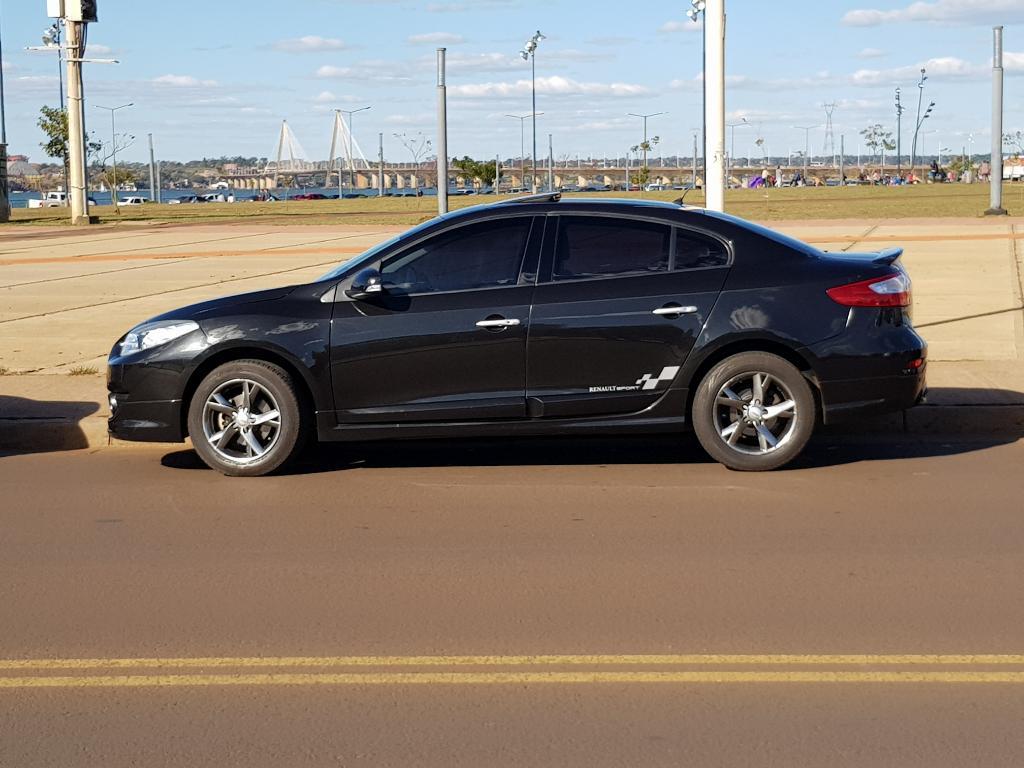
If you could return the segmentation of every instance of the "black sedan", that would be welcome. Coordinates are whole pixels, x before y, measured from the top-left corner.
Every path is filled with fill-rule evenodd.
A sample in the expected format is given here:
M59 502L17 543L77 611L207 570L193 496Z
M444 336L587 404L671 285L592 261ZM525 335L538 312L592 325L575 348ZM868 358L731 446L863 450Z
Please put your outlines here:
M187 435L206 464L228 475L262 475L282 467L310 436L322 441L480 436L679 432L691 427L710 456L734 470L770 470L787 464L803 450L816 425L911 407L924 395L926 345L911 326L911 284L895 250L866 254L830 254L735 217L667 203L603 200L566 200L543 194L474 207L432 220L347 262L315 282L214 300L173 311L137 326L116 342L109 358L110 432L122 440L183 441Z

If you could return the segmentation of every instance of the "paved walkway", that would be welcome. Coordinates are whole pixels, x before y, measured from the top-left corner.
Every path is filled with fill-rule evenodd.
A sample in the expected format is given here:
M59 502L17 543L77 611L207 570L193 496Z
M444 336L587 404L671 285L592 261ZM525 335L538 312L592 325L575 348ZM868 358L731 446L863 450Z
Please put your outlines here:
M310 280L375 243L402 230L393 226L351 226L292 227L249 225L147 226L78 230L0 230L0 367L11 373L65 373L76 367L102 369L111 344L133 324L178 306L227 294ZM782 224L777 228L830 250L873 250L899 244L906 248L905 262L914 279L916 324L930 344L932 360L1024 360L1024 317L1020 287L1024 253L1024 220L978 220L953 221L811 222Z

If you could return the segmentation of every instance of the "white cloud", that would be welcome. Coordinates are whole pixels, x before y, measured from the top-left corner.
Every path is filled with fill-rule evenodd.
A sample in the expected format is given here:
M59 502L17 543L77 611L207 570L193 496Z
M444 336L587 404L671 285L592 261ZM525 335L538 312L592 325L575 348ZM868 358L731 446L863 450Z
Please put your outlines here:
M868 86L887 85L905 81L914 81L919 77L921 68L926 68L928 76L946 80L955 79L961 80L983 77L988 68L973 64L955 57L933 58L920 65L914 65L882 70L862 69L855 72L850 76L850 83L857 86Z
M460 35L454 33L444 32L432 32L412 35L407 38L407 41L412 44L431 44L452 45L464 43L465 39Z
M110 55L115 51L110 47L102 44L92 43L88 43L87 48L87 53L90 55Z
M301 36L303 37L285 39L275 42L273 48L279 51L293 53L313 53L344 50L348 47L342 40L334 38L326 38L314 35Z
M661 25L658 29L659 32L664 33L689 32L699 31L703 26L703 21L695 22L688 20L684 21L680 20L670 20Z
M406 84L413 82L413 77L405 66L394 62L378 61L367 61L355 67L342 67L331 65L324 65L315 70L315 77L322 79L334 79L364 81L379 83Z
M1024 3L1019 0L937 0L929 1L919 0L903 8L890 10L866 9L851 10L843 16L842 23L849 26L875 26L887 23L906 22L925 22L970 25L1006 24L1024 22Z
M217 81L213 80L201 80L191 76L185 75L165 74L153 79L152 82L156 84L177 87L213 87L217 85Z
M320 103L327 103L336 102L337 98L335 94L328 90L324 90L319 93L314 99L315 102Z
M606 96L635 96L649 93L649 89L643 85L620 83L579 82L562 76L537 77L536 89L539 94L568 96L577 95ZM523 79L513 83L503 82L494 82L475 84L450 86L449 91L453 96L471 98L499 97L530 94L531 90L531 80Z
M857 57L863 59L883 58L886 54L883 50L877 48L867 47L858 52Z

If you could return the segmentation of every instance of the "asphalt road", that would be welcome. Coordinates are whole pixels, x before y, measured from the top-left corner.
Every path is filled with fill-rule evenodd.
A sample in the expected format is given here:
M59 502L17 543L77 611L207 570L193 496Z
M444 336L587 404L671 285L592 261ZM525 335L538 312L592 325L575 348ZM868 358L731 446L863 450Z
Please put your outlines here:
M816 441L799 468L767 475L736 474L706 461L690 441L657 440L431 443L331 449L287 477L229 480L202 468L189 450L123 449L0 457L0 660L0 766L500 766L796 765L833 766L1020 766L1024 758L1024 442L894 441L882 436Z

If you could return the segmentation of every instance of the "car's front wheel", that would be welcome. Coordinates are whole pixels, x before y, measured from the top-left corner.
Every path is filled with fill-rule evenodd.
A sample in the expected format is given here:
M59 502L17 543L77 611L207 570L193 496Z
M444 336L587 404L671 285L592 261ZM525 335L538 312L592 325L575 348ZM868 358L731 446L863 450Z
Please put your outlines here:
M809 384L797 368L781 357L764 352L747 352L732 356L715 365L702 380L694 399L692 415L694 429L701 444L711 457L731 469L743 471L767 471L784 466L801 453L812 434L816 423L816 403Z
M196 451L206 464L226 475L237 476L258 476L267 474L281 467L297 453L304 426L300 400L291 376L279 366L260 360L238 360L217 367L202 380L191 399L188 415L189 434Z

